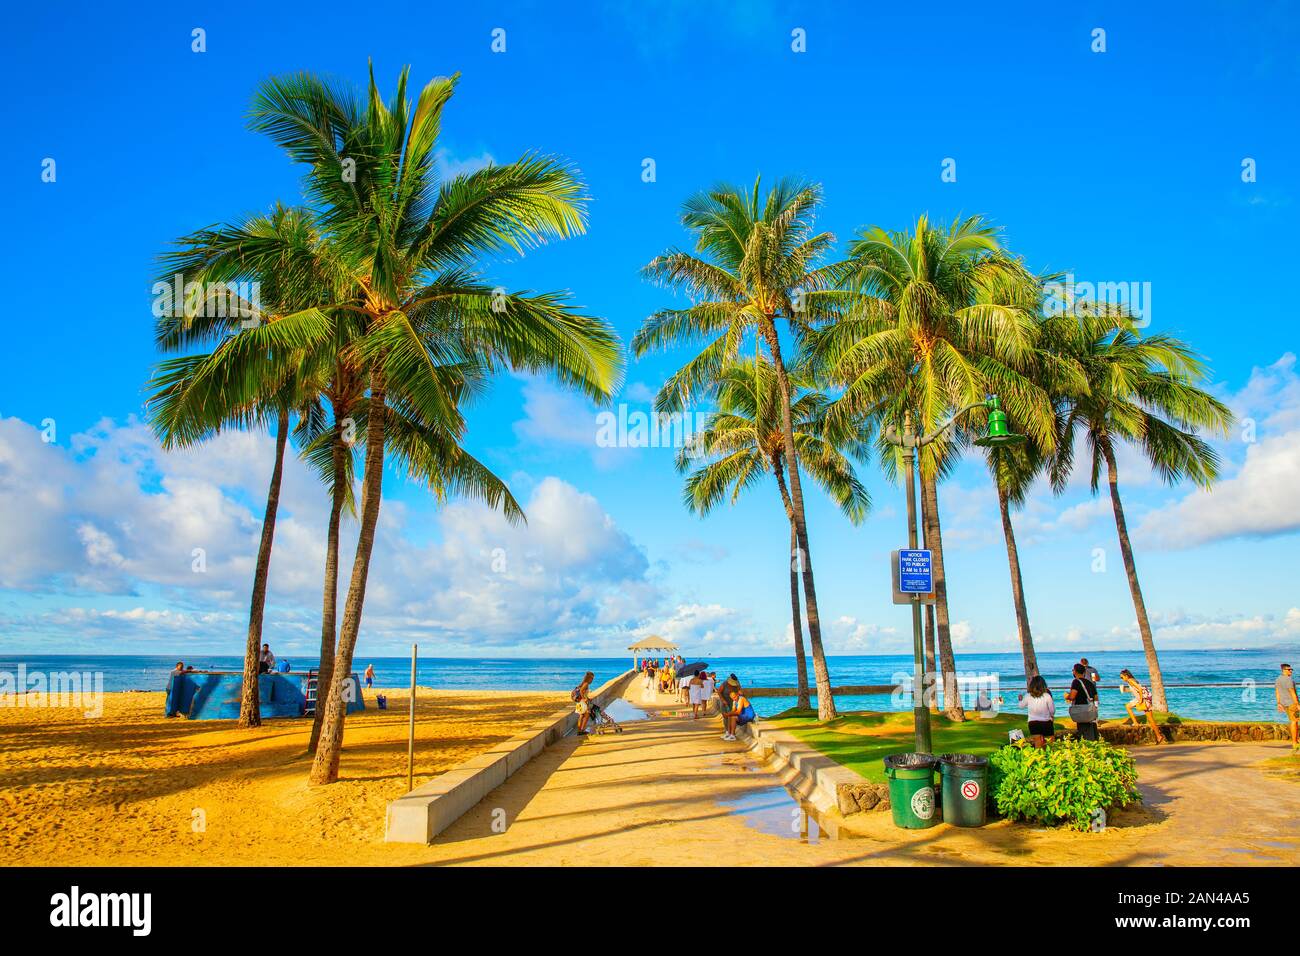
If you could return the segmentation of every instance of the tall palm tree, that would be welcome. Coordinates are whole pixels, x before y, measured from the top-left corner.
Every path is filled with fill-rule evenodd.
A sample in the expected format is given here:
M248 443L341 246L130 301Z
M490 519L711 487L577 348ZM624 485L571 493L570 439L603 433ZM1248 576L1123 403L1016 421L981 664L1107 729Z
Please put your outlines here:
M247 728L260 726L259 666L267 587L291 414L298 410L301 424L316 398L319 385L314 358L293 347L276 362L267 361L250 376L234 381L226 377L225 361L235 339L251 324L269 322L300 307L305 289L288 280L283 264L264 257L251 268L246 265L201 270L194 253L211 235L207 231L180 239L177 249L161 257L165 279L180 274L182 287L202 271L203 280L189 282L188 300L175 302L157 318L156 334L159 346L171 352L216 341L214 351L161 361L150 384L149 419L164 448L185 447L207 439L225 427L267 426L274 421L274 456L255 565L243 667L244 676L238 725ZM241 239L250 243L293 251L313 227L308 211L277 205L269 214L252 216L240 224ZM251 287L232 285L239 281L257 282L258 294L251 299L241 294Z
M1204 359L1176 337L1158 333L1144 337L1122 309L1078 303L1078 334L1070 340L1071 356L1081 365L1088 388L1066 399L1051 469L1052 481L1058 491L1064 490L1074 464L1076 433L1083 433L1088 446L1091 492L1097 494L1104 462L1121 552L1149 672L1155 710L1168 711L1167 698L1120 495L1116 450L1121 441L1137 446L1160 477L1169 485L1187 477L1201 487L1209 487L1218 476L1219 456L1197 433L1202 430L1226 435L1233 424L1232 412L1221 402L1197 386L1209 372Z
M911 231L889 231L873 226L861 232L850 248L852 271L844 282L854 297L836 320L817 332L813 348L816 360L845 389L833 416L854 422L868 416L898 427L909 412L920 434L934 430L950 413L982 400L989 391L999 394L1008 413L1034 438L1050 447L1053 440L1051 399L1024 371L1035 349L1038 280L1001 246L997 231L978 216L956 221L944 229L921 217ZM964 719L955 673L937 485L952 440L945 436L926 448L920 458L922 504L927 518L926 543L933 553L937 642L943 679L945 710L952 719Z
M310 783L325 784L337 779L352 661L359 633L381 499L385 453L400 416L458 443L465 427L458 403L473 389L478 370L488 373L502 367L549 372L597 400L607 400L620 376L617 338L606 321L579 313L558 293L503 293L481 277L475 266L483 257L581 233L585 227L585 193L573 170L553 159L536 156L439 181L433 164L443 109L453 94L457 76L430 81L413 104L406 96L408 70L401 71L393 99L385 105L372 74L364 97L307 73L271 78L260 85L250 110L250 126L274 139L293 159L308 166L304 192L319 212L348 285L325 306L352 311L361 329L350 350L367 388L360 529ZM315 341L329 336L328 324L306 320L268 324Z
M1044 470L1044 461L1033 445L1018 447L993 447L986 449L986 460L995 484L1009 568L1013 605L1027 682L1039 674L1026 601L1019 552L1011 515L1012 509L1023 506L1034 480Z
M717 411L711 414L704 428L677 454L676 465L679 472L689 472L682 495L687 508L704 516L728 494L733 505L745 489L768 475L773 475L790 529L790 551L786 559L790 577L791 604L797 677L797 707L809 708L810 698L800 608L798 546L793 504L787 485L779 385L771 361L757 358L727 366L720 372L717 393ZM855 525L863 522L870 507L869 493L856 476L851 459L865 461L868 444L861 438L833 444L824 437L824 419L830 400L798 369L790 371L790 384L796 389L791 406L796 448L802 465Z
M660 412L677 412L712 392L723 369L735 360L750 332L766 345L778 383L785 461L817 688L819 720L831 720L836 714L823 643L791 407L792 392L777 324L785 324L798 340L810 325L831 315L844 294L835 288L843 276L842 264L820 264L833 247L833 234L814 231L815 215L822 198L820 186L786 178L763 195L759 178L750 191L725 183L686 200L680 219L695 239L694 253L671 249L649 262L644 274L665 287L687 293L695 303L686 309L661 309L647 319L631 343L637 357L657 348L689 343L705 343L700 352L668 380L656 397L655 406Z
M995 484L1008 561L1014 611L1027 682L1039 673L1026 600L1019 552L1011 512L1023 506L1034 482L1048 470L1052 451L1032 441L1014 446L996 446L985 449L986 462ZM1027 374L1051 397L1057 418L1052 432L1058 433L1063 419L1061 410L1072 395L1087 393L1087 382L1081 367L1072 354L1071 343L1077 339L1079 328L1074 315L1040 315L1035 347L1026 367ZM1039 278L1042 285L1059 280L1060 276L1050 275ZM1016 425L1012 420L1008 425L1014 432Z

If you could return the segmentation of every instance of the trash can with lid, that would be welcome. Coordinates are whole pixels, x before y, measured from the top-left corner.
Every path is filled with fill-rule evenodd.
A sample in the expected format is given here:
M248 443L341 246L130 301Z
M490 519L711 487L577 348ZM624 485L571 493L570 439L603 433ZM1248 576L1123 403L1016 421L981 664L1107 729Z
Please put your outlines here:
M930 754L904 753L884 757L885 773L888 780L891 810L894 824L900 828L923 829L935 825L938 821L934 783L934 775L937 759Z
M979 827L985 824L986 816L988 758L964 753L952 753L939 756L942 793L942 812L944 821L958 827Z

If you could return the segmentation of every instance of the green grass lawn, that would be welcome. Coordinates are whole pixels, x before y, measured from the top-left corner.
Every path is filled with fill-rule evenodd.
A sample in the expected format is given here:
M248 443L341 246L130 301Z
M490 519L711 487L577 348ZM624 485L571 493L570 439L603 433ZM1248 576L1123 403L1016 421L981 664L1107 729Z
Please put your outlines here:
M868 780L880 783L886 782L882 760L886 755L914 751L913 712L849 712L825 724L817 722L815 710L792 709L762 721L764 725L788 732ZM931 714L932 749L935 754L959 752L986 756L1008 743L1008 732L1014 729L1027 730L1024 713L1003 713L991 718L973 718L961 723L952 722L941 714ZM1073 730L1072 722L1057 720L1057 732ZM1180 719L1171 714L1157 714L1158 724Z

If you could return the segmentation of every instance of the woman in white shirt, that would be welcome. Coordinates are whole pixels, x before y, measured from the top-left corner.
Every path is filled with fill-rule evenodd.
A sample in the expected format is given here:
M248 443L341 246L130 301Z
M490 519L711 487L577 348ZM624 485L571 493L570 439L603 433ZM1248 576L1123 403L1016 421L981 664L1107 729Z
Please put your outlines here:
M1036 675L1028 684L1028 695L1020 695L1020 703L1028 708L1028 731L1033 747L1043 748L1047 740L1055 735L1054 721L1055 709L1054 700L1045 680L1041 675Z

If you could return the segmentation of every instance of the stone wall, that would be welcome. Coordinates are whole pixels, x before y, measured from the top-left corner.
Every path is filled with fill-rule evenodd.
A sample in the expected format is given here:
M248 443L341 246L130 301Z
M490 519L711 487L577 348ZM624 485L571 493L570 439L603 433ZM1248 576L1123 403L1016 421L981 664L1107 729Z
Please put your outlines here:
M839 812L844 816L860 812L869 812L886 811L890 809L888 784L862 783L864 784L838 784L837 789L837 800Z
M1278 740L1289 740L1289 728L1283 724L1189 722L1162 724L1161 728L1167 738L1176 742L1197 741L1219 741L1248 742ZM1113 744L1124 745L1154 744L1152 731L1145 723L1137 725L1127 725L1119 723L1109 723L1100 725L1099 730L1102 737Z

